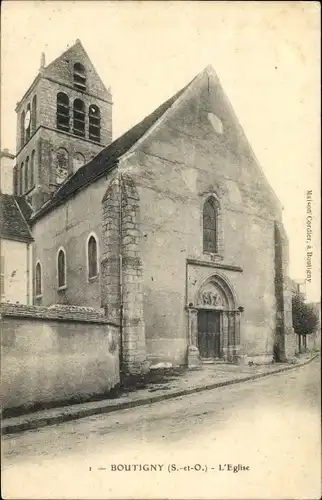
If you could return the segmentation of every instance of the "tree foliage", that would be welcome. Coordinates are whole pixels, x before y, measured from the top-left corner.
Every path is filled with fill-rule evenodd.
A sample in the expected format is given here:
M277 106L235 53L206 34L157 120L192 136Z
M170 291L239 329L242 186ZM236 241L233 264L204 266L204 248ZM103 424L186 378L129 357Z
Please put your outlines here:
M303 335L307 335L313 333L317 329L319 324L319 320L318 315L313 305L305 303L303 297L299 294L295 294L292 298L292 311L293 327L296 334Z

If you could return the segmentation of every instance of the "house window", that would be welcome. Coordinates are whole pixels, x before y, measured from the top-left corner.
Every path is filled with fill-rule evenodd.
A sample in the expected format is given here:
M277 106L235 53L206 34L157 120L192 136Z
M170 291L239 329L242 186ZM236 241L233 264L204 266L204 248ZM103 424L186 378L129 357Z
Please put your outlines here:
M89 139L94 141L96 142L100 142L100 110L98 106L94 105L90 105L89 108Z
M65 252L63 248L62 248L58 251L57 260L57 269L58 285L58 289L66 288L66 257Z
M86 90L86 78L85 67L80 63L75 63L74 66L73 79L74 77L74 87L82 91Z
M88 260L87 264L88 270L88 277L89 279L94 278L98 275L98 248L97 239L94 235L90 235L87 242L87 256Z
M57 129L63 130L65 131L69 131L69 99L67 95L61 92L57 94L57 113L56 117Z
M29 187L29 157L27 157L26 160L25 164L24 179L24 190L25 192L28 191Z
M218 215L217 204L216 200L212 196L204 203L203 214L203 251L209 253L216 253L218 250Z
M37 262L35 272L35 293L36 297L38 297L42 295L42 275L40 262Z
M73 107L73 134L85 137L85 106L83 101L79 99L75 99Z
M35 94L32 101L31 116L31 130L32 134L36 131L37 119L37 97Z
M31 154L30 171L30 188L33 188L35 183L35 177L34 173L35 167L35 150L33 150Z

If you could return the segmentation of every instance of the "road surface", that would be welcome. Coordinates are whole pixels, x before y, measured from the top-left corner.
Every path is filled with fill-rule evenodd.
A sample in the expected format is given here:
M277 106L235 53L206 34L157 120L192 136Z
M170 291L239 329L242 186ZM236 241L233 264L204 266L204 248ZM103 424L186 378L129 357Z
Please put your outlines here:
M320 391L320 359L309 365L254 381L220 388L145 406L78 420L18 434L2 436L2 498L44 499L69 498L112 498L169 498L173 499L206 498L307 499L319 499L321 490Z

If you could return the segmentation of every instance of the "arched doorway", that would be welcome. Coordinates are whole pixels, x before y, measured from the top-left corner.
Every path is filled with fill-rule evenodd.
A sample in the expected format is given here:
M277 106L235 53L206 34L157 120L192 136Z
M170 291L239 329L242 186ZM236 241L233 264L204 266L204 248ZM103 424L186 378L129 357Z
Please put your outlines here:
M190 345L197 349L201 361L213 361L218 360L231 361L235 361L239 350L240 340L240 309L237 309L237 299L232 287L225 277L216 274L211 276L202 283L196 295L193 307L191 308L189 317L195 319L190 322Z

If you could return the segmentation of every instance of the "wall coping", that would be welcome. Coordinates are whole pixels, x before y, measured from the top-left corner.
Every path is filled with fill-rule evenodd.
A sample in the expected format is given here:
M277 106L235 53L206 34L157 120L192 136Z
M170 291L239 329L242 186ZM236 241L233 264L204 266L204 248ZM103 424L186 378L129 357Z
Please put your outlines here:
M64 321L84 323L92 323L105 324L118 327L118 325L108 320L104 314L104 310L98 310L93 308L78 306L61 305L57 304L48 307L29 305L6 303L0 303L0 317L14 317L29 318L37 320L43 320Z

